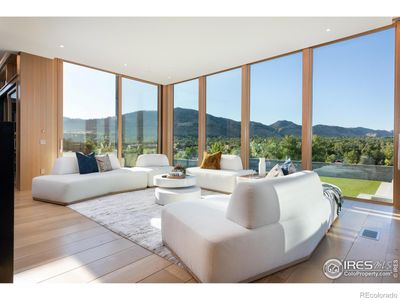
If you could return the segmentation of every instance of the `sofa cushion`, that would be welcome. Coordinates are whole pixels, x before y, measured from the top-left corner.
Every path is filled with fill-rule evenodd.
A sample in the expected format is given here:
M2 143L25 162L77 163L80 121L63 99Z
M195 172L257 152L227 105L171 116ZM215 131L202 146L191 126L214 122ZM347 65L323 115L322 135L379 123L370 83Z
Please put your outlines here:
M226 170L242 170L243 168L242 162L240 156L235 155L231 155L223 154L221 157L220 165L221 169Z
M248 229L252 229L297 217L310 212L322 202L323 196L322 186L319 178L316 173L307 171L297 173L282 177L262 179L238 183L232 194L231 199L226 213L226 217L236 223Z
M163 166L169 166L169 162L168 157L164 154L143 154L138 156L136 163L136 167L144 167Z
M84 175L77 174L51 175L41 176L33 178L32 185L32 195L34 199L49 201L60 204L70 204L82 200L107 194L145 188L147 187L147 174L138 170L134 170L130 168L122 168L102 173L92 173Z
M94 152L91 153L87 155L84 154L79 152L76 152L77 161L78 161L79 172L80 174L84 174L95 173L99 171L98 168L97 163Z
M222 152L218 152L211 154L210 154L205 151L204 150L202 164L201 162L200 168L205 169L214 169L218 170L221 169L220 163L221 159Z
M121 167L118 157L114 154L108 154L111 164L113 170L120 169L121 169Z
M52 172L53 175L57 175L72 174L79 173L79 169L77 159L75 155L74 156L68 157L61 157L57 158L55 162L53 167Z
M192 167L186 169L186 174L196 176L197 185L203 188L211 190L220 191L226 193L232 193L236 184L237 180L237 176L248 175L253 174L253 170L239 170L235 171L231 170L221 170L207 169L203 169L199 167Z

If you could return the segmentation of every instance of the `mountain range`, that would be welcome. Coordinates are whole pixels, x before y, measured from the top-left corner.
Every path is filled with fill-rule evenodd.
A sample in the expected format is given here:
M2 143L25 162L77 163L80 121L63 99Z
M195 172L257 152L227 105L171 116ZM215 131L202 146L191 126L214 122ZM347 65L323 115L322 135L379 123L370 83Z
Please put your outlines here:
M136 140L138 133L142 130L145 138L149 140L156 138L157 134L157 111L139 111L122 115L126 130L123 133L125 143ZM112 117L88 120L80 119L76 119L64 117L64 133L73 135L80 134L87 132L106 132L112 135L116 133L117 124L116 117ZM393 131L377 130L361 127L349 128L337 126L323 125L315 125L313 128L313 134L322 136L333 137L361 137L365 136L388 137L393 137ZM281 137L288 135L301 136L301 125L283 119L272 124L267 125L257 122L250 122L250 135L262 137ZM198 111L192 109L174 108L174 135L183 137L186 136L197 136L198 120ZM241 130L241 123L234 120L215 116L208 114L206 116L207 135L212 136L239 137ZM129 128L135 128L138 123L138 130L129 130Z

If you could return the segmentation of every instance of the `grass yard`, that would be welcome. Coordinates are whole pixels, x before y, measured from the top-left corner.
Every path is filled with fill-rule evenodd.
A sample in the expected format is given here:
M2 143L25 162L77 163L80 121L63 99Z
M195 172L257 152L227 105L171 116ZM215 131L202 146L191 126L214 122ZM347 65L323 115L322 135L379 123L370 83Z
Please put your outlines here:
M378 188L382 181L367 180L359 179L340 178L332 177L325 177L321 176L321 181L333 184L341 188L344 196L357 197L360 193L371 194L371 195L375 194Z

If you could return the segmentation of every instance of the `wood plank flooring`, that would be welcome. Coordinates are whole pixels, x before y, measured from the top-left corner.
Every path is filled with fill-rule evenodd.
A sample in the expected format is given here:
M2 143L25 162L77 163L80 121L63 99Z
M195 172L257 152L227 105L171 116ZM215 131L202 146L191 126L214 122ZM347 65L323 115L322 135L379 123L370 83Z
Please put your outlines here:
M32 200L30 192L16 192L15 215L15 254L14 282L54 283L103 283L107 282L130 283L136 282L151 283L196 283L195 279L185 270L132 242L119 236L91 220L66 207L49 204ZM327 258L391 260L400 258L400 212L388 206L347 200L340 217L321 242L309 260L255 281L260 283L303 282L398 282L399 279L380 277L376 278L344 277L334 280L327 279L322 272L322 267ZM368 240L359 236L359 232L362 227L377 228L381 233L379 241Z

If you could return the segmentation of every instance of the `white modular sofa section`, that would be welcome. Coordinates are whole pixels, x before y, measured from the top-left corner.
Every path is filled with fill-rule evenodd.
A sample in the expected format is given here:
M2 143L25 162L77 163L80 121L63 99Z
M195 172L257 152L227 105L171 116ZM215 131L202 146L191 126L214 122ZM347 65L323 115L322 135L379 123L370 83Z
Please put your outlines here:
M162 209L162 237L165 244L172 250L201 282L234 282L251 281L305 259L309 257L332 224L334 214L330 201L324 198L321 183L317 174L310 170L283 177L239 182L231 196L227 195L210 196L200 200L189 200L170 204Z
M196 176L197 181L197 185L203 188L211 190L218 191L226 193L232 193L237 183L236 178L239 176L248 175L253 173L253 170L244 170L243 167L242 162L240 157L235 155L221 155L221 170L209 169L203 169L199 167L193 167L185 169L188 175Z
M172 171L173 167L169 165L169 161L167 156L163 154L143 154L138 156L136 163L136 167L132 168L136 171L141 171L146 173L148 178L147 187L153 187L154 185L153 180L156 175L166 174Z
M147 173L129 168L121 168L117 159L114 155L109 155L113 167L112 171L100 173L80 174L76 157L62 157L57 159L53 168L52 175L41 176L33 178L32 185L32 195L34 199L65 205L80 201L82 200L112 193L121 192L139 189L143 189L147 187Z

